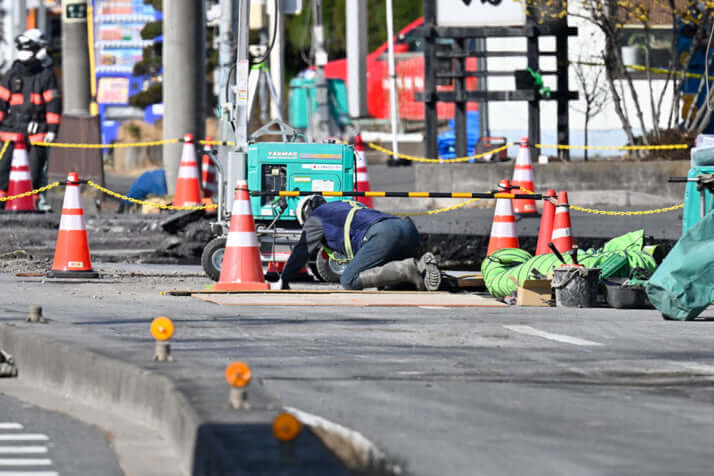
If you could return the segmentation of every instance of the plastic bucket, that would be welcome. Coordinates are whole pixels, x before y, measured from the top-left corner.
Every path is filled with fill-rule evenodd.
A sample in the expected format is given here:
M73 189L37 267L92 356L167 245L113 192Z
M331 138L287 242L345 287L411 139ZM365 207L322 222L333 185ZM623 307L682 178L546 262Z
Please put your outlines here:
M556 306L563 307L594 307L596 304L600 274L601 270L598 268L587 268L572 266L564 266L554 269L554 274L551 285L555 290L555 296Z

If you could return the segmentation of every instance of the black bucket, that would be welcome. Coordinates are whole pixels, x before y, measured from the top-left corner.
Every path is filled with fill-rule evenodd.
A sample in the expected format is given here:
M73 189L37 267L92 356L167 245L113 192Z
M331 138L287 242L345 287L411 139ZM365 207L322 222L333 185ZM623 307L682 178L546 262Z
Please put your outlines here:
M597 302L598 288L601 269L597 268L587 268L575 266L562 266L554 270L554 274L551 285L555 290L556 306L569 307L595 307Z

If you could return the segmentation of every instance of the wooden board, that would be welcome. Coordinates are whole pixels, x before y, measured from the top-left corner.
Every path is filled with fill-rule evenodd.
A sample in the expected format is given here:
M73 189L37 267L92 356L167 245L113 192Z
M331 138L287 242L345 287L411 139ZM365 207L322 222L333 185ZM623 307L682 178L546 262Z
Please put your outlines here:
M504 303L497 301L495 298L473 294L465 294L418 292L352 292L348 291L327 293L281 292L247 292L227 294L217 294L197 293L191 294L195 298L225 306L299 306L372 307L376 306L387 307L417 307L421 306L438 307L507 307Z

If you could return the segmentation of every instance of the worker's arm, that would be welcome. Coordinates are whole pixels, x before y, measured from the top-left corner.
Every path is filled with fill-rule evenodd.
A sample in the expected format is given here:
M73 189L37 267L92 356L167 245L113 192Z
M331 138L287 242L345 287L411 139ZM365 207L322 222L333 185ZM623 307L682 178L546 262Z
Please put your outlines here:
M316 217L310 217L305 223L299 240L297 244L293 249L283 270L281 277L282 282L281 289L289 289L289 284L306 265L310 256L318 249L322 242L324 235L321 221Z
M45 80L43 85L42 98L45 104L46 111L46 115L45 119L47 123L48 135L47 142L52 142L57 134L59 128L61 117L61 98L57 79L53 72L49 71L46 75Z
M11 75L9 71L3 78L0 84L0 122L4 121L6 117L9 106L10 97L11 95L9 83Z

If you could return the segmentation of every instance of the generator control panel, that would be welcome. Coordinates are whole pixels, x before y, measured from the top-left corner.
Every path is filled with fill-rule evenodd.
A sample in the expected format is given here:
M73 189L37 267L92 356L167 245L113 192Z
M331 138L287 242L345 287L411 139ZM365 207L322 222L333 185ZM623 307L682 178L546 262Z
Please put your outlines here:
M249 189L276 192L283 190L316 191L353 191L354 177L354 152L352 146L345 144L291 143L262 142L249 145L247 173ZM273 220L275 210L273 197L251 197L251 205L255 220ZM295 212L299 197L287 197L288 206L279 219L288 221L296 221ZM340 199L329 197L328 201Z

